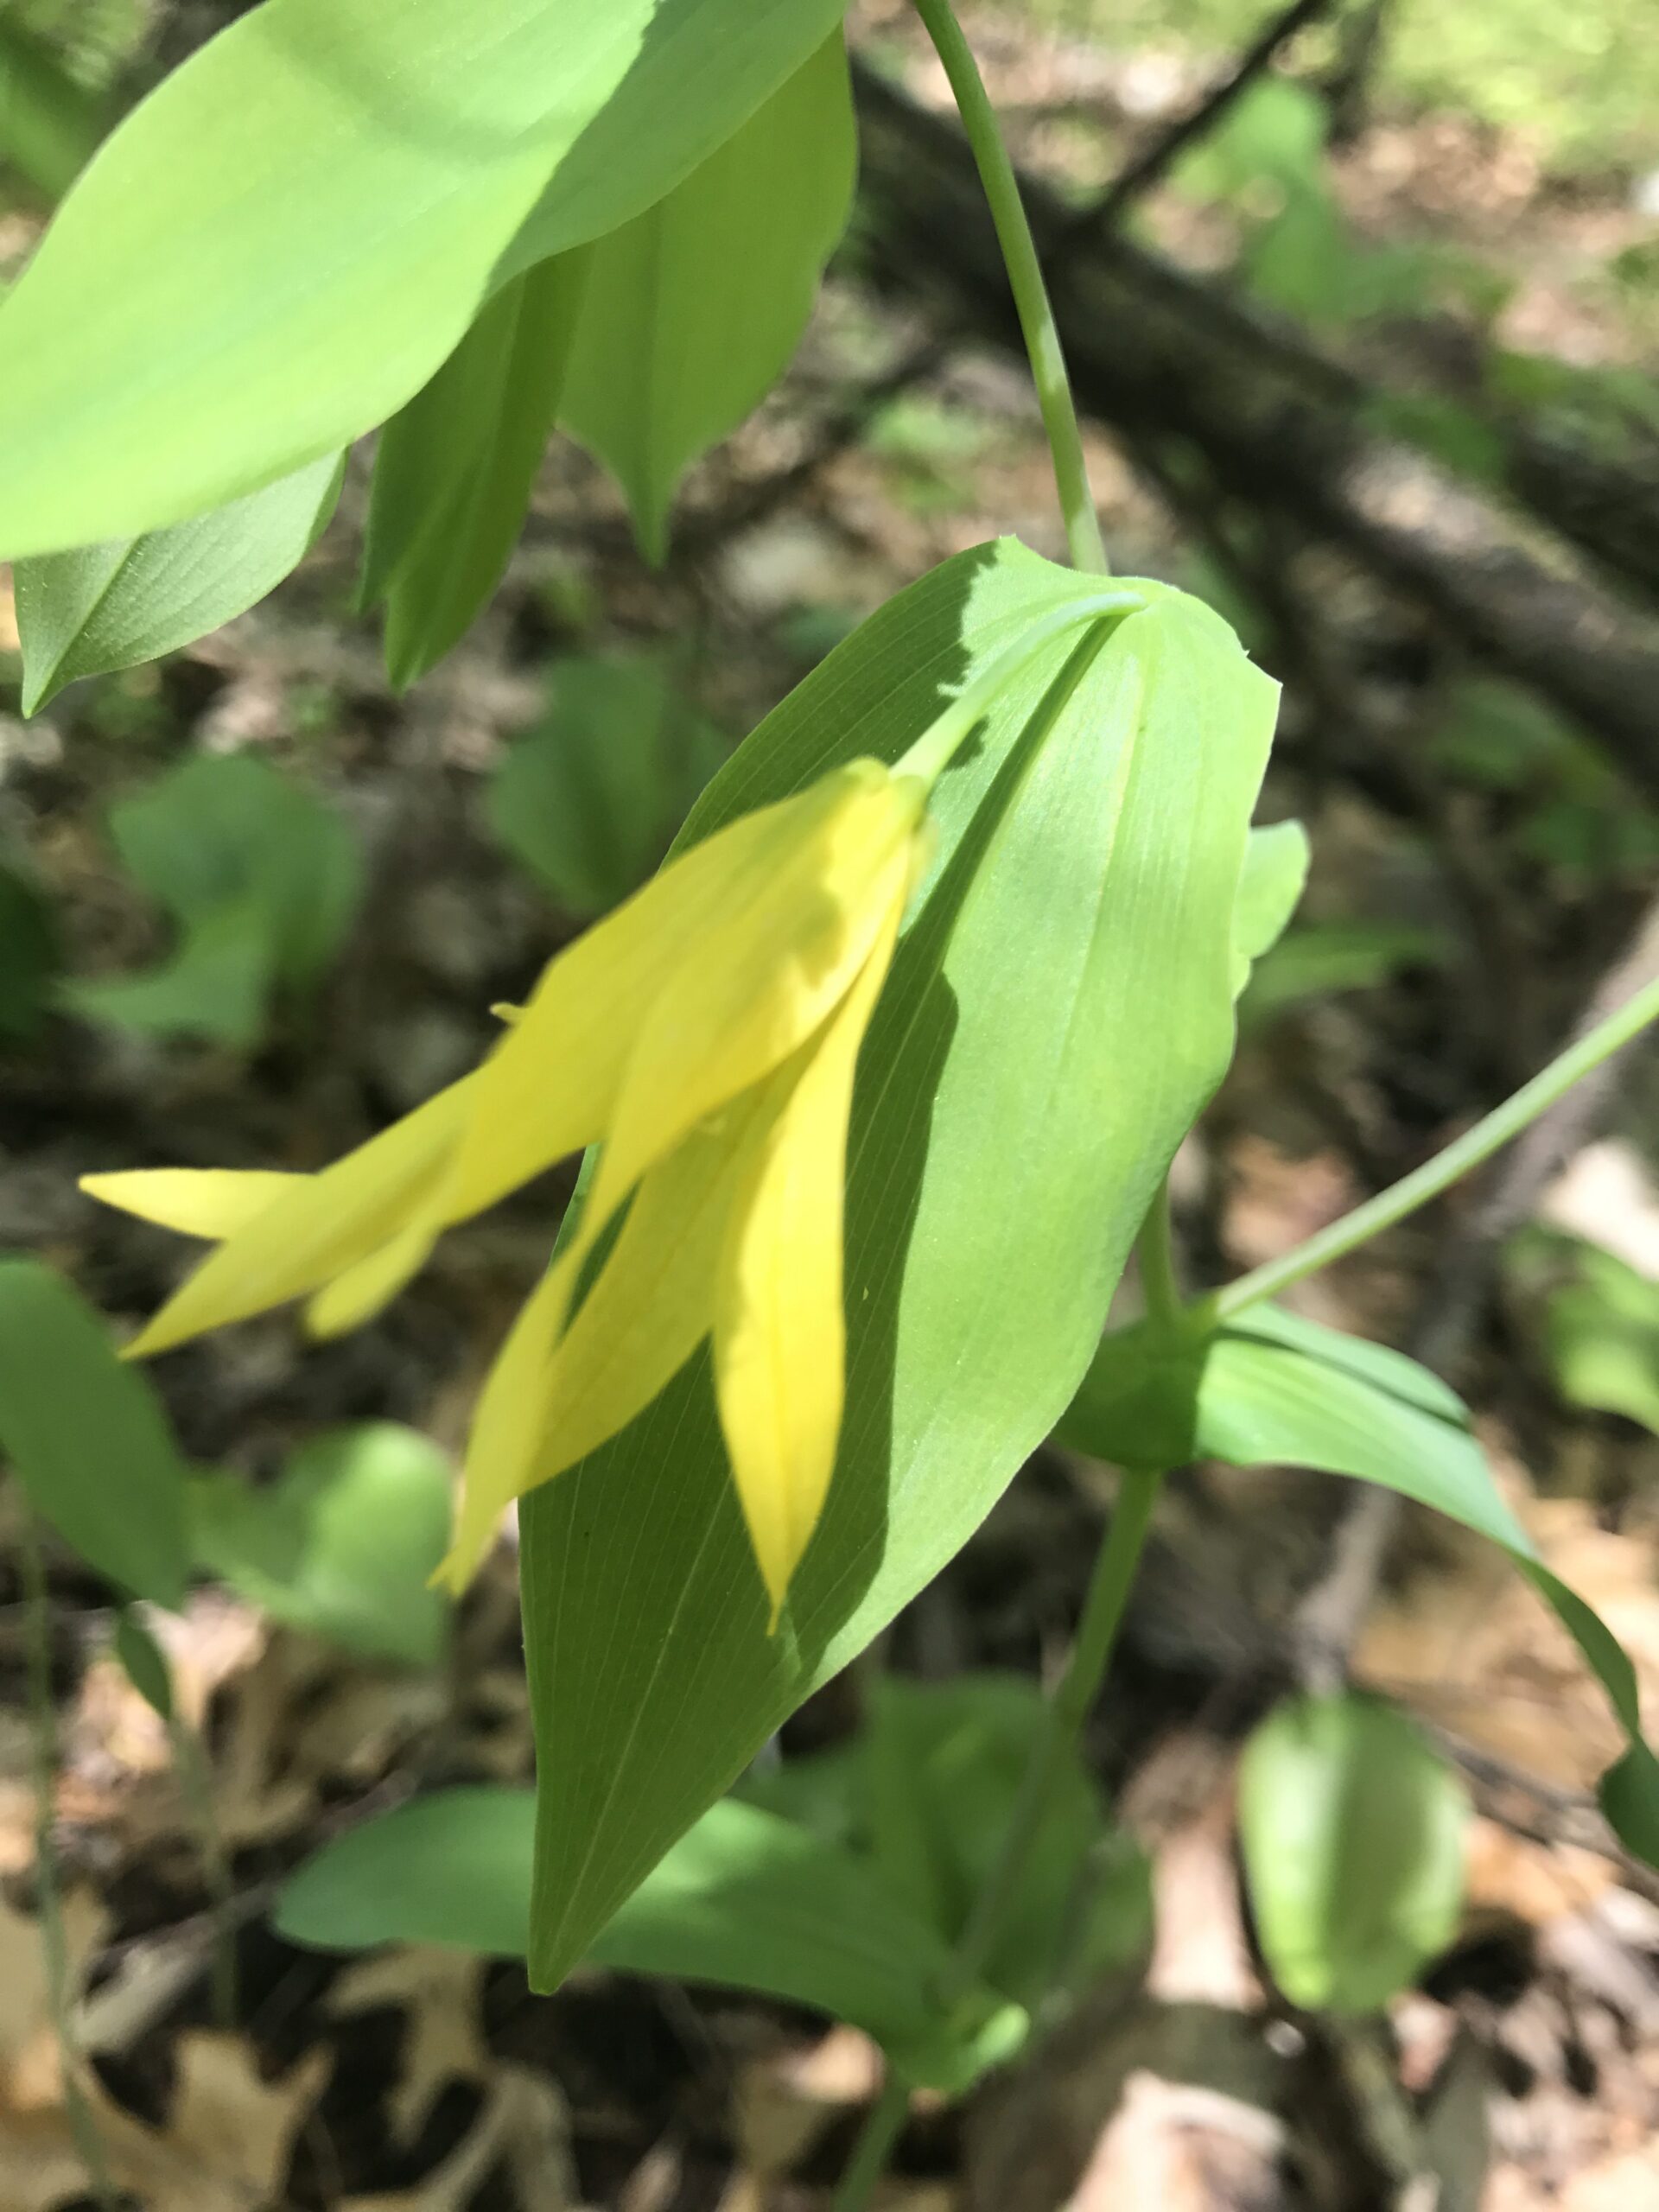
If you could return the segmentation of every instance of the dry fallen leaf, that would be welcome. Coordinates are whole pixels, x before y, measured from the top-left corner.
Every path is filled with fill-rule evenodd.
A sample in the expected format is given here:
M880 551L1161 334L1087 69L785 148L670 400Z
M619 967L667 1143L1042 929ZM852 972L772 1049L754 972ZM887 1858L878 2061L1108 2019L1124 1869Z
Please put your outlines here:
M481 2184L495 2167L504 2164L525 2212L576 2212L575 2177L569 2153L568 2116L556 2087L542 2075L508 2063L496 2068L485 2103L475 2123L460 2145L416 2186L406 2190L353 2196L340 2202L340 2212L467 2212Z
M397 2082L387 2101L395 2139L406 2145L417 2137L442 2088L451 2080L480 2082L489 2078L494 2063L480 2031L479 2004L483 1961L475 1956L436 1948L410 1947L366 1958L348 1967L330 1992L327 2010L338 2018L388 2005L405 2012L409 2024L401 2055Z

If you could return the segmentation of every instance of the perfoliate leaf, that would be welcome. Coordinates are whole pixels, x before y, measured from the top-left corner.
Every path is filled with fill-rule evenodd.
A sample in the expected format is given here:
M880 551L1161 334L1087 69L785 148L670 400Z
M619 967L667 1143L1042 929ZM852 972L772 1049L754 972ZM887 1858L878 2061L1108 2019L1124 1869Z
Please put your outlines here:
M1370 1698L1346 1694L1288 1700L1255 1731L1244 1750L1239 1772L1239 1835L1256 1927L1266 1961L1283 1994L1302 2008L1359 2015L1379 2011L1445 1948L1457 1930L1464 1891L1465 1836L1471 1808L1461 1780L1403 1715Z
M1305 888L1311 854L1306 830L1299 821L1287 821L1251 830L1236 901L1234 928L1234 995L1236 999L1249 980L1252 966L1278 942L1289 923Z
M18 561L15 575L17 622L24 665L22 709L30 715L78 678L130 667L201 638L253 605L293 569L325 530L337 503L344 467L340 460L327 457L250 495L187 522L137 537Z
M729 741L647 662L571 659L555 667L550 709L538 724L514 741L491 779L486 803L491 828L500 842L532 873L573 917L591 917L607 911L645 880L695 798L730 751Z
M36 1511L95 1568L129 1592L175 1607L182 1598L188 1563L185 1522L185 1471L160 1402L141 1371L119 1361L101 1321L60 1278L33 1259L0 1260L0 1459L9 1461Z
M1444 1513L1502 1546L1556 1613L1599 1680L1630 1741L1630 1751L1603 1779L1604 1810L1630 1849L1659 1866L1659 1763L1643 1738L1636 1680L1629 1658L1597 1613L1540 1562L1530 1538L1498 1491L1456 1394L1417 1363L1387 1348L1335 1332L1268 1305L1237 1314L1213 1333L1167 1334L1144 1324L1106 1336L1057 1434L1071 1447L1132 1467L1166 1466L1204 1457L1238 1465L1300 1465L1377 1483Z
M809 1692L855 1654L964 1541L1076 1389L1134 1235L1167 1161L1230 1058L1232 906L1276 696L1212 613L1162 586L1135 583L1141 610L1039 648L984 717L933 795L938 855L917 895L860 1062L847 1187L847 1408L826 1510L773 1637L725 1463L705 1360L696 1359L619 1438L523 1501L523 1587L542 1790L531 1968L538 1985L558 1979L646 1872ZM1052 610L1099 588L1006 543L960 556L896 599L829 657L733 757L692 815L685 842L862 754L896 761L963 684Z
M753 1805L728 1800L712 1806L628 1900L588 1955L592 1963L625 1971L754 1989L816 2008L865 2029L912 2080L951 2088L1024 2029L1019 2009L982 1999L956 2037L947 2031L930 1989L950 1955L935 1934L894 1901L856 1860L785 1818ZM276 1908L276 1925L290 1940L325 1948L362 1948L390 1942L435 1944L523 1956L529 1936L535 1804L530 1790L471 1786L435 1793L366 1823L318 1852L288 1883Z
M853 187L857 143L843 42L839 30L714 154L646 213L593 247L582 311L560 400L559 419L614 473L627 494L639 543L650 559L661 560L666 550L668 511L681 475L691 461L748 414L791 356L807 320L823 269L847 221Z
M457 642L498 587L522 527L553 421L581 307L590 249L577 249L525 270L495 295L435 376L386 424L379 440L366 532L361 597L365 607L385 602L385 662L393 684L403 687L418 679Z
M631 221L715 150L824 41L841 17L843 0L264 0L178 68L108 139L70 192L31 266L0 312L0 557L17 557L149 532L249 492L343 447L402 406L450 354L493 292L532 264Z
M283 1622L359 1651L414 1666L433 1666L442 1655L449 1616L446 1598L428 1584L448 1542L453 1483L448 1460L429 1440L395 1422L373 1422L342 1427L316 1436L292 1456L276 1483L254 1490L231 1474L214 1474L191 1484L189 1516L198 1563Z

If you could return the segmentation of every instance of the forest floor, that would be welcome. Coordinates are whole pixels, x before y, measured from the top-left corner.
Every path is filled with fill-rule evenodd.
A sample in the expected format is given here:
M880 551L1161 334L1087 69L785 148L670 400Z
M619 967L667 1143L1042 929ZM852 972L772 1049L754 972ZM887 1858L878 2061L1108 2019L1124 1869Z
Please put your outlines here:
M1659 2204L1659 1882L1622 1860L1589 1807L1588 1785L1617 1746L1560 1634L1498 1559L1415 1511L1395 1529L1384 1569L1356 1568L1347 1487L1321 1476L1197 1467L1172 1484L1091 1750L1123 1820L1152 1854L1159 1934L1145 1972L1101 1990L1019 2069L954 2110L918 2106L880 2201L888 2212L1643 2212ZM660 573L636 558L613 489L568 445L556 451L506 588L469 640L407 697L387 690L372 636L348 613L364 480L302 573L263 607L166 664L77 687L31 723L0 712L0 833L47 887L74 976L123 972L157 952L158 923L111 861L104 809L191 749L257 752L330 794L361 838L371 884L363 917L321 992L251 1054L154 1041L64 1018L0 1058L0 1248L44 1254L122 1326L154 1307L178 1266L173 1240L92 1208L75 1178L141 1163L308 1165L330 1158L464 1069L569 927L489 834L486 785L512 738L541 715L570 656L651 653L734 741L865 612L947 554L1002 531L1062 551L1034 411L1007 361L964 347L774 505L766 487L805 452L850 382L879 373L919 328L849 271L837 277L787 385L692 483L679 549ZM264 1918L276 1881L323 1838L432 1783L531 1775L511 1544L467 1599L440 1675L379 1669L288 1630L213 1586L158 1629L207 1752L215 1832L232 1869L234 2018L216 2017L202 1826L161 1724L108 1655L108 1592L66 1554L53 1555L55 1806L68 1945L111 2164L155 2212L821 2212L877 2077L874 2050L856 2032L759 2001L585 1972L554 1999L531 1998L518 1967L416 1949L344 1961L283 1943ZM1643 813L1599 762L1560 798L1358 760L1331 702L1292 689L1262 816L1303 817L1316 855L1306 915L1374 954L1367 982L1337 990L1296 980L1247 1027L1233 1075L1179 1164L1179 1225L1194 1281L1270 1257L1427 1154L1554 1047L1643 923L1658 847L1535 831L1541 805ZM1371 2024L1295 2015L1265 1982L1236 1875L1231 1812L1238 1741L1301 1658L1319 1606L1342 1607L1357 1678L1404 1701L1461 1763L1478 1804L1463 1932L1424 1982ZM1536 1282L1483 1238L1478 1203L1460 1198L1323 1282L1307 1311L1397 1344L1446 1330L1484 1441L1548 1560L1606 1614L1659 1694L1659 1439L1631 1420L1567 1406L1554 1384ZM1341 152L1334 187L1357 235L1456 248L1509 275L1504 340L1585 365L1651 364L1659 308L1612 270L1655 234L1620 179L1563 175L1530 128L1388 107ZM263 1478L321 1424L392 1418L454 1446L502 1327L543 1264L569 1179L559 1175L461 1232L382 1321L303 1352L281 1315L191 1347L157 1371L188 1453ZM62 2212L88 2203L64 2112L31 1884L41 1717L29 1700L10 1489L0 1522L0 2212ZM1053 1672L1112 1476L1049 1449L888 1637L888 1661L928 1676L981 1666ZM1201 62L1112 49L996 15L975 24L1026 160L1087 186L1202 84ZM1369 582L1298 549L1297 567L1364 698L1412 759L1458 760L1473 674ZM1640 1141L1659 1084L1637 1067L1526 1208L1659 1274L1659 1189ZM1118 568L1221 592L1215 573L1103 433L1090 435L1090 467ZM1227 257L1228 219L1162 193L1143 214L1148 236L1201 266ZM871 3L862 27L927 97L938 87L898 10ZM798 1716L790 1741L834 1741L857 1712L843 1681ZM1357 341L1408 352L1436 341L1415 325Z

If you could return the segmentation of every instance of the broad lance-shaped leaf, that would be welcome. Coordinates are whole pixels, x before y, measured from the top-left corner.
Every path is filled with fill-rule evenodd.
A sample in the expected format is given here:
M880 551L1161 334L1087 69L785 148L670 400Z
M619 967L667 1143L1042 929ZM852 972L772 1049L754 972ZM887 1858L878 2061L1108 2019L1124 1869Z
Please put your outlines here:
M288 575L318 540L334 512L343 476L343 460L327 456L251 494L186 522L133 538L20 560L14 573L17 626L23 661L22 708L32 715L73 680L130 667L196 640L253 606Z
M941 2019L931 1989L948 1968L949 1947L891 1894L865 1864L792 1821L754 1805L728 1799L713 1806L665 1857L591 1948L589 1962L624 1971L754 1989L824 2011L874 2037L912 2080L949 2088L1020 2041L1026 2022L1020 2009L982 1996L954 2034ZM357 1827L319 1852L286 1884L274 1916L289 1939L328 1949L362 1949L391 1942L444 1944L504 1956L523 1956L529 1939L535 1804L529 1790L474 1785L437 1792Z
M742 127L674 191L594 247L580 323L564 379L559 419L614 473L626 492L641 549L654 561L666 553L668 511L681 476L692 460L741 422L786 365L805 327L823 267L844 227L852 200L857 141L843 41L839 30Z
M186 1471L160 1402L146 1377L118 1358L104 1325L69 1286L36 1260L11 1257L0 1262L0 1464L10 1462L32 1506L98 1571L134 1593L175 1606L182 1596L190 1560L186 1528Z
M1659 1866L1659 1762L1643 1737L1637 1683L1628 1656L1594 1611L1548 1570L1496 1485L1459 1398L1435 1376L1405 1356L1266 1305L1239 1313L1212 1335L1173 1338L1142 1323L1105 1337L1056 1433L1070 1446L1129 1467L1171 1466L1204 1457L1237 1465L1299 1465L1376 1483L1443 1512L1503 1547L1557 1614L1602 1683L1630 1747L1602 1780L1603 1810L1630 1849Z
M713 152L828 38L844 10L837 0L264 0L177 69L106 141L70 192L31 266L0 311L0 557L14 558L149 532L245 493L343 447L401 407L451 353L492 294L529 266L632 221Z
M379 443L365 557L363 603L385 602L386 664L395 683L412 683L453 646L498 586L522 525L556 414L610 467L627 491L640 540L653 558L664 552L667 509L684 466L748 413L792 353L850 204L856 140L843 43L838 31L720 148L646 213L592 244L525 271L496 296L435 378L387 425Z
M385 425L378 444L365 541L361 597L365 607L385 602L385 651L390 679L400 688L416 680L456 643L499 585L523 524L549 436L579 315L592 248L584 246L537 264L499 290L433 379Z
M1131 582L1141 611L1052 641L1009 683L934 792L938 856L917 896L859 1065L847 1186L847 1407L829 1503L774 1637L732 1491L703 1358L696 1359L620 1437L522 1502L523 1588L542 1796L531 1960L538 1986L558 1980L642 1877L813 1688L846 1662L961 1546L1071 1398L1087 1364L1127 1250L1168 1160L1226 1066L1232 1042L1230 967L1233 903L1276 696L1212 612L1162 586ZM893 601L835 652L740 749L692 813L687 842L862 754L896 761L963 684L1053 609L1099 587L1006 542L959 556Z

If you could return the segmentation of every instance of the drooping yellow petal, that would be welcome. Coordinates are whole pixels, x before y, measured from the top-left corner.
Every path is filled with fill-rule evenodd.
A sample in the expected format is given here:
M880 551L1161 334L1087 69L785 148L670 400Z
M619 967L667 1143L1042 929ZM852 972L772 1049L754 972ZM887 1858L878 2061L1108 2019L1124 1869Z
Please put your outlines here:
M419 1225L405 1230L329 1281L311 1297L305 1312L305 1329L313 1338L327 1338L354 1329L379 1312L409 1281L425 1262L435 1241L435 1231Z
M607 1163L588 1235L594 1236L628 1189L699 1120L778 1065L825 1017L864 961L875 924L870 895L912 834L925 797L920 787L869 760L850 764L793 798L741 817L680 857L550 964L522 1014L480 1071L477 1116L459 1149L442 1203L448 1221L472 1213L603 1134Z
M471 1108L475 1075L452 1084L414 1112L316 1175L291 1177L285 1189L238 1228L207 1257L126 1350L129 1356L149 1356L201 1332L306 1294L370 1258L412 1223L418 1223Z
M473 1421L454 1545L438 1573L456 1591L464 1586L487 1548L500 1516L511 1500L558 1474L626 1427L658 1394L712 1328L716 1269L732 1198L743 1173L747 1136L757 1116L757 1101L751 1098L697 1132L642 1180L611 1253L568 1329L563 1326L575 1264L569 1248L526 1303L493 1368Z
M847 1136L858 1052L892 958L906 893L899 883L857 982L811 1048L791 1084L788 1069L774 1080L779 1097L734 1202L716 1286L714 1335L715 1394L735 1485L776 1624L792 1576L821 1515L836 1462L844 1397L843 1235Z
M160 1169L88 1175L79 1179L79 1188L98 1201L180 1233L216 1241L228 1237L251 1222L268 1205L289 1193L302 1178L277 1172L174 1169Z

